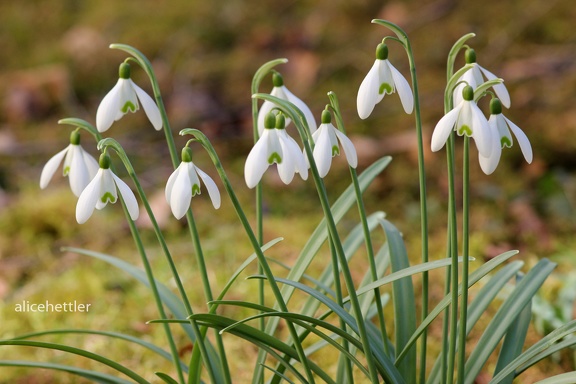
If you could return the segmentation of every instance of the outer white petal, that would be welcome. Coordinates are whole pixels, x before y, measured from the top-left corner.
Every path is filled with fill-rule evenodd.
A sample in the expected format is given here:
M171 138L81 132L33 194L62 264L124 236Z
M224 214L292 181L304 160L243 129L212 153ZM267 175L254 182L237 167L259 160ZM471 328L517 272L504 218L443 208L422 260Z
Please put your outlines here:
M359 89L357 97L357 108L360 119L366 119L372 112L378 100L379 82L379 60L376 60L368 73L362 82Z
M522 152L526 160L530 164L533 159L533 153L532 148L530 142L528 138L525 134L518 126L508 119L509 118L504 117L510 128L514 134L518 142Z
M319 128L320 133L318 135L317 142L316 140L314 150L313 152L315 161L319 174L322 178L326 176L331 166L332 158L332 144L330 139L329 128L329 124L322 124Z
M475 141L477 147L480 153L485 157L489 157L493 148L493 140L491 130L485 117L482 112L479 108L476 103L472 102L470 103L472 114L472 123L473 137Z
M287 98L291 102L302 111L306 119L307 124L310 131L312 134L316 130L317 124L316 126L316 121L313 114L310 109L301 99L296 96L283 85L283 90Z
M207 190L213 205L215 209L219 208L221 204L221 198L218 187L214 181L211 177L196 166L194 166L195 170L202 180Z
M71 160L69 176L69 181L72 192L77 196L79 196L87 185L91 180L91 179L86 162L84 158L84 151L80 145L71 145L70 153L72 153Z
M393 65L389 64L390 71L391 71L395 86L400 98L402 105L404 109L407 114L412 114L414 102L413 98L413 94L409 84L402 74L396 69Z
M278 137L278 141L282 151L282 160L277 166L279 175L281 179L285 184L289 184L293 179L297 169L296 160L294 159L298 156L303 156L299 149L295 152L293 152L294 148L290 145L287 138L288 136L285 130L283 129L281 130L275 130Z
M116 185L126 205L128 211L132 220L136 220L139 215L139 210L137 201L134 194L127 184L115 175L110 171Z
M101 184L102 180L102 169L99 169L98 173L86 187L82 192L79 197L76 208L76 219L79 224L83 224L89 219L93 212L95 208L96 204L100 197Z
M120 78L117 83L103 99L100 104L97 110L96 117L96 124L98 132L103 132L109 129L114 121L116 120L117 115L120 108L120 91L122 83Z
M43 168L41 173L40 180L40 189L45 189L49 182L58 168L64 157L70 148L71 144L69 146L59 152L52 157L48 161Z
M192 195L192 184L189 175L189 171L193 166L192 162L183 162L179 167L180 170L177 175L172 186L169 202L172 212L177 219L181 219L186 213L190 206Z
M169 177L165 188L165 195L166 201L169 205L172 192L173 186L178 176L178 174L182 171L186 172L185 171L184 163L182 161L180 164Z
M332 127L344 151L348 163L352 168L356 168L358 163L357 153L353 144L351 140L345 135L340 131L334 127Z
M503 82L493 86L494 91L501 102L506 108L510 108L511 102L509 92ZM498 78L498 77L486 69L478 65L479 68L488 80L493 80Z
M284 136L286 150L290 152L289 156L294 160L295 172L299 173L302 179L306 180L308 176L308 170L309 166L306 160L306 157L296 141L286 132Z
M437 124L433 131L431 142L431 150L434 152L439 151L445 144L448 138L453 130L463 104L461 102L453 109L443 116Z
M163 126L162 119L159 109L155 101L143 90L130 79L131 84L134 89L143 108L148 118L156 130L161 130Z
M479 163L482 169L485 174L489 175L494 172L500 160L502 150L500 141L499 136L497 122L495 118L494 120L492 115L488 123L491 134L492 147L491 151L490 156L486 157L479 152Z
M246 183L249 188L254 188L260 181L264 173L268 167L268 137L271 130L265 129L257 143L253 147L248 156L245 165L244 174Z

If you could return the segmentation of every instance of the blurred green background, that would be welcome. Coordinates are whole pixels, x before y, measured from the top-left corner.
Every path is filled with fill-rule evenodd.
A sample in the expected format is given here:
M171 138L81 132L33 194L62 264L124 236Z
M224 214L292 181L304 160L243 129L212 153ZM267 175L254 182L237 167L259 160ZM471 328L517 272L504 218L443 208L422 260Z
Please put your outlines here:
M575 268L576 138L576 61L575 6L568 0L457 1L453 0L400 1L239 1L156 0L122 1L29 0L0 2L0 276L0 339L33 330L71 326L121 330L155 337L157 331L141 323L156 316L145 290L122 274L87 258L60 252L62 245L79 246L120 256L137 263L132 243L117 206L107 208L79 227L73 218L76 200L58 174L45 192L37 187L42 164L68 144L69 127L56 124L63 117L78 117L94 123L98 103L116 82L118 66L126 55L108 48L109 43L125 43L140 49L152 62L160 83L174 133L185 127L199 128L213 140L249 212L253 197L243 183L243 164L252 142L250 84L253 73L267 60L286 56L290 62L278 68L290 90L307 102L317 117L327 102L327 91L338 94L348 133L359 151L361 170L381 156L392 155L394 160L365 196L369 210L384 210L405 234L407 245L416 262L419 254L418 188L413 117L404 115L397 95L387 96L366 121L356 117L357 88L374 61L374 48L389 31L369 23L374 18L388 19L405 29L411 40L418 73L426 145L435 124L442 115L446 55L454 42L469 31L477 34L469 43L476 50L479 63L504 79L512 97L512 108L504 114L522 128L531 140L536 158L527 166L517 146L505 151L499 168L489 177L481 173L474 152L472 164L472 252L478 259L488 259L504 250L517 249L529 264L541 256L560 262L559 275L569 274ZM116 122L106 134L117 138L129 152L183 266L183 275L193 283L194 273L180 225L170 218L163 201L162 188L171 170L161 133L154 131L141 112ZM293 257L320 216L311 183L297 181L286 188L270 171L265 180L267 191L267 237L288 236L288 257ZM236 263L249 253L226 201L216 216L204 196L193 200L203 238L213 263ZM446 192L444 153L427 153L432 258L443 257ZM93 303L94 313L63 316L14 313L14 303L27 299L67 300L73 291L77 299ZM9 382L64 382L63 374L0 368L0 377L10 374ZM326 180L331 196L336 197L348 183L345 163L339 159ZM390 61L408 76L406 55L396 44L390 43ZM53 353L13 349L0 356L39 359L54 358ZM149 92L150 88L141 70L134 68L133 79ZM203 154L194 159L210 174L216 174ZM111 350L91 339L80 341L96 349ZM83 146L96 155L95 144L85 135ZM158 255L158 275L170 279ZM225 271L216 271L214 281L226 281ZM268 92L272 84L267 78L261 91ZM569 369L566 361L552 369ZM144 357L133 360L144 367ZM284 233L289 221L292 234ZM186 142L177 137L179 147Z

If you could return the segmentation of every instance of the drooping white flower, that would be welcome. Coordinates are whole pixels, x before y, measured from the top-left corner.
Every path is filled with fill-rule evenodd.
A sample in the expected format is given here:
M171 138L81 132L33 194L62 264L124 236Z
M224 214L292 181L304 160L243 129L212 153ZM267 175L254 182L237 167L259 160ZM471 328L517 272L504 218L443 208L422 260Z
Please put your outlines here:
M360 119L365 119L371 114L376 104L380 102L386 94L390 94L397 91L404 109L406 113L410 114L413 110L414 103L412 91L408 82L403 76L388 60L388 49L386 44L380 43L376 50L376 59L372 67L362 82L359 89L357 97L357 108Z
M476 63L476 55L473 49L470 48L466 50L465 59L467 64L473 64L472 68L465 72L457 82L461 82L454 90L454 105L457 105L462 99L462 91L464 86L467 85L471 86L474 90L480 85L484 83L484 77L487 80L494 80L498 78L496 75ZM510 95L504 83L499 83L492 87L496 95L500 100L502 104L507 108L509 108L511 104Z
M117 201L118 195L117 190L119 191L125 203L130 216L132 220L136 220L139 215L139 208L134 194L125 182L116 176L110 169L110 160L107 154L101 155L99 163L100 167L96 175L80 195L76 207L76 219L79 224L85 223L91 216L95 208L100 209L104 208L108 202L113 203Z
M347 160L351 167L356 168L358 162L357 158L357 154L353 144L348 138L331 123L331 116L329 111L324 110L322 114L322 123L312 136L315 144L313 152L314 160L317 166L320 177L325 177L329 171L332 161L332 157L340 154L339 142L342 147Z
M109 129L113 123L129 112L136 112L139 108L139 100L146 115L156 130L161 130L163 125L161 115L158 107L154 100L143 90L132 81L130 77L130 65L127 63L121 63L119 71L119 80L109 93L103 99L98 108L96 116L96 125L99 132L103 132Z
M55 155L46 163L42 170L40 180L40 188L45 189L63 160L63 176L68 176L71 189L75 196L80 196L81 193L95 175L98 169L98 163L92 156L81 147L80 142L80 136L76 130L71 133L70 143L66 148Z
M274 71L273 78L273 88L269 95L271 95L290 102L296 106L304 115L309 129L312 133L316 129L317 125L313 114L310 109L305 103L285 87L282 76L278 73ZM274 103L266 100L262 105L259 111L257 124L259 133L261 136L265 128L264 125L264 121L267 114L277 107ZM286 125L290 124L291 120L286 118L285 117Z
M459 136L465 135L473 138L479 151L483 156L487 157L491 155L493 144L492 137L488 122L474 100L474 92L471 86L466 86L463 90L463 100L453 109L441 118L434 129L431 141L431 148L433 152L440 150L445 144L452 131L455 130Z
M260 181L264 173L270 165L276 163L281 180L286 184L290 183L296 173L300 173L302 179L306 180L308 176L308 169L305 158L303 154L295 140L289 136L284 128L285 124L284 116L281 114L275 117L273 112L269 112L266 117L264 126L265 128L260 137L250 152L246 160L244 172L246 184L250 188L255 187Z
M201 193L200 178L204 183L214 208L219 209L221 201L219 190L212 178L192 163L191 148L185 147L182 151L182 161L176 170L172 173L167 182L165 190L166 200L171 208L172 212L177 219L181 219L186 213L190 206L192 197Z
M479 153L479 162L482 169L486 174L491 174L496 168L500 160L502 149L505 147L511 148L513 144L512 132L519 144L522 153L529 165L533 159L533 151L529 140L525 133L515 124L502 114L502 104L498 98L492 98L490 105L491 115L488 121L493 137L493 147L491 155L486 157Z

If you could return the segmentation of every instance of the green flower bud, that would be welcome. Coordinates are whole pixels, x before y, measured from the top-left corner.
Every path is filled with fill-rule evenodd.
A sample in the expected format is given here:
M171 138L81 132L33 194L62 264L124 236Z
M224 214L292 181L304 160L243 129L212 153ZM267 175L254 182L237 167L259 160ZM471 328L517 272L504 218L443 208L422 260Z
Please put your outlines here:
M124 62L120 64L119 69L119 78L126 79L130 79L130 64Z
M276 114L275 127L277 129L284 129L286 124L284 114L280 113Z
M466 64L469 64L476 63L476 54L474 49L470 48L468 48L465 53L465 58Z
M462 93L463 99L467 101L472 101L474 98L474 90L471 86L467 85L463 88Z
M264 119L264 128L267 129L274 129L276 125L276 114L272 111L267 113Z
M104 153L100 155L99 162L99 167L103 169L109 169L111 164L111 160L109 156L105 153Z
M388 57L388 48L386 44L382 43L381 43L377 46L376 53L376 59L381 60L386 60Z
M322 114L321 115L321 123L323 124L327 124L331 123L331 114L329 110L323 110Z
M490 113L493 115L497 115L502 113L502 105L501 101L497 98L492 98L492 99L490 102Z
M276 87L280 87L284 85L283 78L281 74L277 72L274 72L273 75L273 86Z
M187 146L186 146L182 149L181 154L182 163L183 162L192 162L192 149Z
M70 144L77 145L81 144L80 143L80 133L76 130L74 130L70 135Z

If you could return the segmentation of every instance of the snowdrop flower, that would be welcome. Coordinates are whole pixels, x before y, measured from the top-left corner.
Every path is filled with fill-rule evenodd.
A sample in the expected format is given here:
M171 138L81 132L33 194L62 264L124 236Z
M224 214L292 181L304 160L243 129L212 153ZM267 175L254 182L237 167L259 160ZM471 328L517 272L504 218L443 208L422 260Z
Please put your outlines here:
M376 59L372 67L362 82L359 89L357 97L357 108L360 119L365 119L371 114L376 104L380 102L386 94L390 94L397 91L404 109L407 114L412 113L414 103L412 91L407 81L402 75L388 60L388 49L386 44L380 43L376 50Z
M290 183L296 173L300 173L302 179L306 180L308 176L308 169L305 158L296 141L288 135L285 129L285 119L282 113L275 116L273 112L269 112L266 116L264 123L264 130L259 139L252 149L247 158L244 171L246 184L250 188L255 187L260 181L264 173L272 163L276 163L281 180L286 184Z
M219 191L213 179L192 163L192 150L188 147L184 147L182 151L182 161L178 167L171 175L168 180L165 190L166 199L171 208L172 212L177 219L181 219L186 213L190 206L192 197L201 193L200 183L200 179L204 182L213 205L217 210L220 206L221 201Z
M161 130L163 125L161 115L157 105L153 99L143 90L132 81L130 77L130 65L127 63L121 63L119 71L119 80L109 93L103 99L98 108L96 116L96 125L99 132L103 132L109 129L113 123L129 112L136 112L139 108L139 101L141 102L145 113L156 130Z
M45 189L64 158L63 169L63 176L68 176L71 190L78 197L91 180L96 174L98 167L97 161L80 146L80 134L76 130L71 133L70 140L70 144L63 150L59 152L50 159L43 168L40 179L40 188Z
M313 154L314 160L317 166L320 177L325 177L330 169L332 157L340 154L339 141L343 149L347 160L352 169L357 167L357 154L353 144L350 140L331 123L331 116L329 110L323 110L321 119L322 123L318 129L313 133L312 137L315 143Z
M493 98L490 103L491 115L488 121L493 139L493 147L490 156L486 157L479 154L479 160L482 170L487 174L491 174L496 168L499 162L501 156L501 152L504 147L510 148L513 144L512 132L519 144L522 153L529 164L532 162L533 158L532 148L528 138L522 130L516 125L502 114L502 102L497 98Z
M271 95L290 102L296 106L304 115L309 129L313 132L316 128L316 121L310 109L305 103L286 88L283 81L283 77L277 72L273 72L273 88L269 95ZM266 115L276 107L274 103L269 101L264 101L259 111L257 124L259 135L262 135L265 129L264 122ZM290 119L285 118L286 125L290 124Z
M473 138L480 153L486 157L490 156L493 145L490 128L486 119L474 100L474 92L471 86L465 86L462 92L463 96L462 101L453 109L440 119L433 132L431 142L431 148L433 152L440 150L444 145L454 129L460 136L465 135Z
M108 202L115 203L118 197L117 189L119 190L132 220L136 220L139 215L139 208L135 197L128 185L115 175L110 169L110 157L106 154L101 154L99 164L100 167L96 175L80 195L76 208L76 219L79 224L85 223L91 216L95 208L100 209L104 208Z
M484 83L484 77L488 80L493 80L499 78L492 73L476 63L476 55L474 49L468 48L465 53L465 59L467 64L471 64L474 66L463 74L457 82L463 82L456 87L455 86L454 95L454 105L457 105L462 99L462 90L466 84L475 89L480 85ZM509 94L507 89L503 83L500 83L493 86L494 91L496 95L501 101L502 105L509 109L511 103Z

